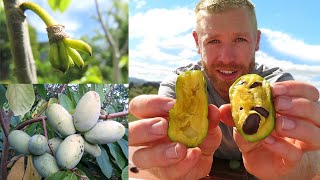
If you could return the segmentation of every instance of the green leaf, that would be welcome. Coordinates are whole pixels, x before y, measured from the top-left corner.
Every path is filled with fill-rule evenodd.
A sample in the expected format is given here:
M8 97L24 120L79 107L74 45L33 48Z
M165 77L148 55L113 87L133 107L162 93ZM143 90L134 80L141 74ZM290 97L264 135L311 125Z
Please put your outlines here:
M92 84L91 86L91 90L92 90L98 93L100 97L100 102L102 103L104 100L105 93L104 95L103 90L103 86L105 85L101 84Z
M69 86L66 90L66 94L69 98L73 104L74 107L76 107L77 102L75 98L74 94L78 94L70 87Z
M72 172L69 171L59 171L55 173L46 178L46 180L62 180L68 175Z
M121 179L123 180L127 180L128 178L128 166L127 166L122 170Z
M117 142L120 146L123 153L126 157L128 160L128 141L125 140L125 139L121 139L117 141Z
M126 55L127 56L122 56L118 65L119 68L128 67L128 56Z
M58 0L48 0L48 3L51 8L51 9L55 11L56 10L58 6L56 6L56 4Z
M6 98L8 99L9 106L16 116L21 115L23 115L31 109L35 101L35 95L34 91L33 86L32 84L9 84L8 87L6 94Z
M106 177L109 178L112 176L112 171L113 169L108 155L105 149L101 148L101 155L98 157L96 159L101 170Z
M121 148L114 143L110 143L108 144L107 144L110 150L110 152L115 159L119 168L122 169L127 165L127 159L123 157L123 154Z
M6 101L7 103L6 95L5 97L6 89L4 86L5 85L0 84L0 107L3 107L3 105Z
M86 92L90 91L89 90L88 86L84 84L80 84L79 87L78 92L81 98Z
M116 112L114 107L111 105L107 105L105 109L107 113L111 114Z
M69 97L64 94L59 94L59 104L63 106L69 113L73 114L73 112L75 108L74 104L72 102Z
M68 7L71 1L72 0L60 0L59 8L60 12L64 12Z
M41 97L42 98L45 100L47 95L47 92L45 88L44 84L36 84L35 87L36 85L36 89L38 93Z

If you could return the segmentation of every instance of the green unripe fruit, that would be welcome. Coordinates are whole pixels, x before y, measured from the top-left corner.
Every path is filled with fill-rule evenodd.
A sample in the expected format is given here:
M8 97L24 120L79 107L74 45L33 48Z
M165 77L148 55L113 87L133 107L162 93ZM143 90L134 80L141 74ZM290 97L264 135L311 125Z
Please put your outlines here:
M98 122L93 128L86 132L84 134L85 139L90 143L95 144L105 144L109 143L114 142L122 138L125 132L125 127L120 123L116 121L108 120L106 121Z
M81 132L85 132L91 129L97 122L99 118L101 106L100 108L100 98L99 94L93 91L90 91L84 94L84 95L79 101L75 109L74 116L74 124L76 129Z
M18 130L14 130L9 133L8 140L11 147L19 153L26 155L29 155L30 153L29 149L28 148L28 143L31 137L26 133L24 131Z
M46 148L48 147L46 138L45 137L45 136L38 134L33 136L29 139L28 144L28 148L30 152L34 155L41 155L46 152Z
M54 153L56 153L57 150L59 146L63 141L64 140L58 137L54 137L56 138L53 138L49 140L49 144L51 147ZM46 151L47 153L52 154L50 149L49 146L47 146Z
M85 152L90 154L91 155L95 157L97 157L101 155L101 151L100 147L96 144L92 144L88 142L85 140L84 141L84 150Z
M80 161L83 155L84 151L84 139L82 138L80 134L74 134L69 136L65 139L63 141L59 146L56 153L56 157L58 165L64 169L73 169Z
M59 171L59 167L57 163L55 158L51 155L47 153L45 153L39 156L32 156L32 161L34 166L36 170L42 177L46 178L51 175Z
M52 104L47 108L46 113L48 120L49 125L53 128L55 132L56 132L63 137L65 137L69 135L77 133L76 132L76 130L73 124L73 120L71 115L69 113L64 107L59 104L53 103L55 104Z

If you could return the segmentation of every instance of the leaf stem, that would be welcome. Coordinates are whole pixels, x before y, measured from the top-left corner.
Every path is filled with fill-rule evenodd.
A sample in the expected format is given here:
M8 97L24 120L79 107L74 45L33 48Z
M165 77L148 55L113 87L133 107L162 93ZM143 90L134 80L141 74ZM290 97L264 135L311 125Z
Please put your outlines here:
M34 12L35 13L43 20L47 27L49 27L53 25L57 25L57 23L44 9L35 3L31 2L24 2L20 4L20 8L24 11L28 9Z

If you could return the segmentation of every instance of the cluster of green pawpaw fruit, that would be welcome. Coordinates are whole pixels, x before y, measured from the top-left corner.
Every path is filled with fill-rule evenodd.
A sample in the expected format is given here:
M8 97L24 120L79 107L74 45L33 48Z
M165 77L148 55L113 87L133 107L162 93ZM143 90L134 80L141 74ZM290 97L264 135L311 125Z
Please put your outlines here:
M95 157L100 156L101 152L99 144L105 144L114 142L122 138L125 132L125 127L119 122L110 120L104 121L99 121L100 109L100 99L99 94L93 91L89 91L80 99L72 116L64 107L58 104L53 104L49 105L46 111L47 121L50 126L60 137L55 137L47 141L45 136L39 134L33 135L31 138L28 134L21 130L14 130L10 132L8 139L12 148L18 152L25 155L32 155L32 161L35 168L40 175L45 178L58 171L61 169L73 169L80 161L85 151Z

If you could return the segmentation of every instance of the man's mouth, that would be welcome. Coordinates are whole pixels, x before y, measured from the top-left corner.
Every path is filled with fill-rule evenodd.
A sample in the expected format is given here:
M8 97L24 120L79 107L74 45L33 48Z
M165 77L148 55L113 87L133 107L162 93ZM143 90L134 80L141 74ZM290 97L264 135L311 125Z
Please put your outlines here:
M225 70L217 70L219 78L222 80L226 80L225 81L229 80L233 80L238 77L239 71Z
M219 72L227 75L233 74L235 71L231 71L223 70L218 70Z

